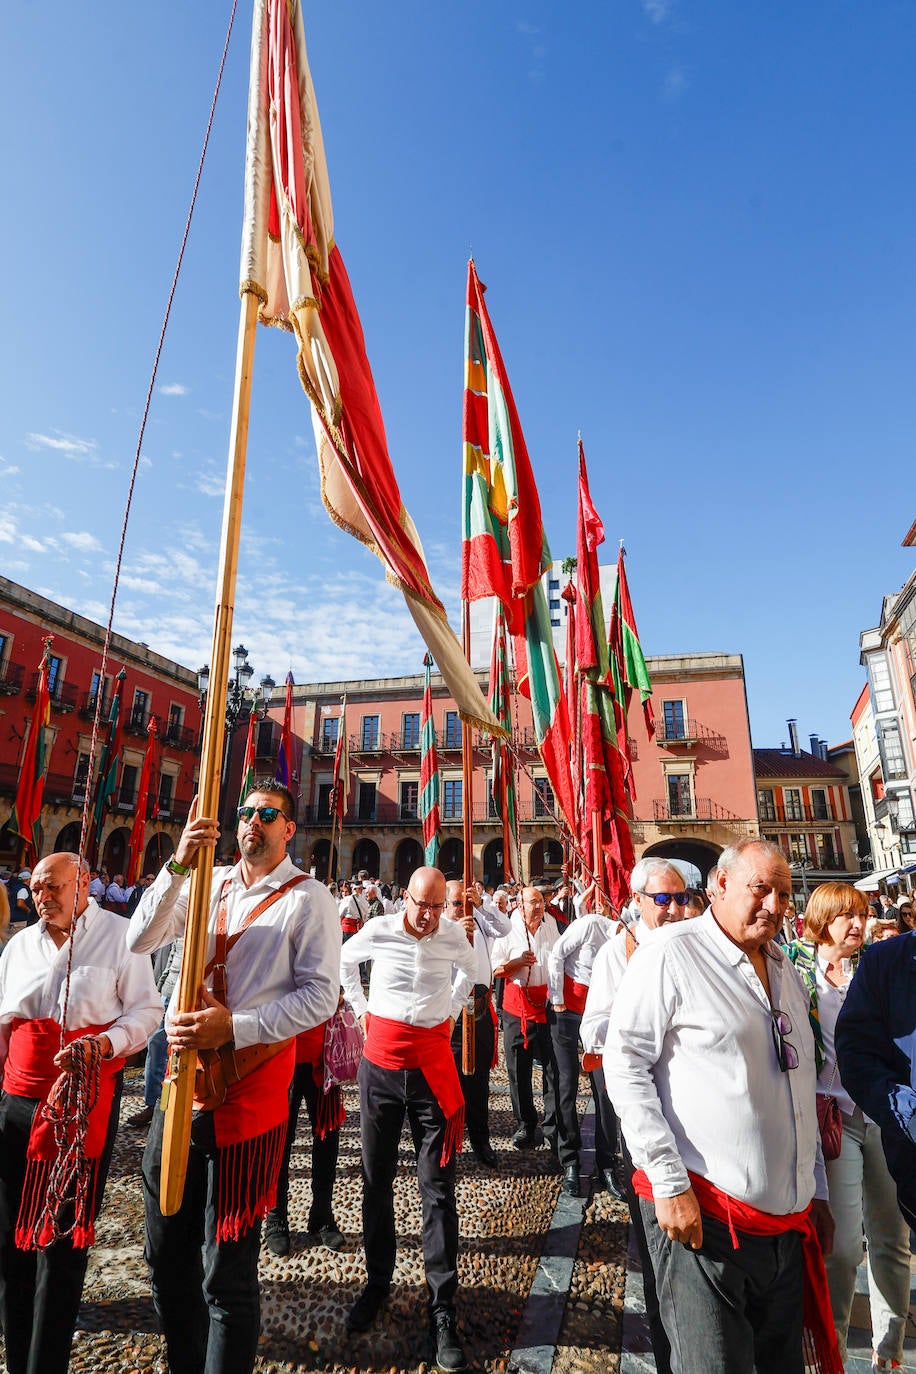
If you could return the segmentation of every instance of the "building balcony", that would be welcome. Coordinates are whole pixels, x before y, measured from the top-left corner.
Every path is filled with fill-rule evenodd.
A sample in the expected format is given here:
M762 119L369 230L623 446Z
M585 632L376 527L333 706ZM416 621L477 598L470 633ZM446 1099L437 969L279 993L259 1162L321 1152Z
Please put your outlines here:
M18 695L22 689L24 674L23 665L8 662L0 671L0 695L7 696Z
M417 810L385 797L377 797L374 812L370 815L359 815L357 809L351 807L345 814L343 820L344 828L375 826L390 826L419 827L421 823ZM554 826L553 816L539 803L517 803L516 811L519 824ZM501 826L501 819L495 812L490 802L482 797L473 804L474 825ZM332 818L329 811L315 807L301 807L299 824L331 828ZM440 802L440 814L443 827L459 826L463 823L462 811L446 815Z
M134 736L145 737L147 733L149 718L149 713L148 709L134 707L124 722L124 733Z
M835 822L840 819L834 813L834 808L829 805L813 807L799 803L795 806L771 805L760 808L760 822L762 826L771 826L778 825L784 827L788 824L805 824L812 823L821 825Z
M726 753L726 741L724 737L693 718L689 718L676 721L656 720L656 729L655 740L658 745L669 750L680 747L691 747L699 744L717 753Z
M182 751L196 752L198 748L198 735L192 730L182 725L169 723L162 737L163 745Z
M657 822L690 825L719 823L730 824L742 820L735 814L709 798L696 797L692 809L688 807L681 809L672 806L669 802L661 800L652 801L653 819Z
M53 713L68 714L75 711L79 703L79 698L76 688L66 683L57 683L50 694L50 706ZM26 700L34 702L37 696L39 673L35 672L31 677L25 696Z
M82 697L78 708L79 714L83 719L94 720L98 701L98 693L87 692ZM109 708L109 700L103 694L100 713L100 720L107 719Z

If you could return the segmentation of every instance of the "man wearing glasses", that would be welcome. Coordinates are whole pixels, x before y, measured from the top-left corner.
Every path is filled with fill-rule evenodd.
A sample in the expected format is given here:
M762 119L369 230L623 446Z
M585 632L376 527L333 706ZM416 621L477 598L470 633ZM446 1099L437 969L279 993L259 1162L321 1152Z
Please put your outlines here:
M678 1374L754 1368L758 1374L804 1374L804 1340L814 1342L823 1369L840 1370L820 1248L829 1249L833 1229L816 1118L814 1045L805 990L774 937L791 897L791 875L782 850L767 842L748 838L722 852L717 870L715 906L690 922L678 922L650 939L629 963L614 1000L604 1058L605 1080L637 1169L634 1177L658 1290L661 1317Z
M274 1201L289 1108L288 1093L295 1065L296 1037L326 1022L338 1007L340 927L336 906L327 888L302 873L285 854L295 830L293 798L286 788L272 781L257 785L239 808L238 863L213 871L204 981L197 1011L167 1014L166 1027L170 1047L220 1052L217 1061L239 1076L219 1101L218 1089L194 1112L184 1197L177 1214L165 1217L158 1206L164 1113L155 1110L142 1165L146 1219L146 1257L150 1266L154 1301L168 1347L169 1369L246 1374L254 1368L260 1323L257 1269L262 1219ZM201 848L217 845L219 821L197 815L195 799L174 855L145 893L128 926L127 943L136 953L149 953L184 933L188 904L187 876Z
M439 1369L448 1372L466 1370L466 1361L456 1333L458 1222L454 1183L456 1150L461 1148L464 1130L464 1099L450 1044L451 1031L464 1003L452 994L453 969L456 965L471 983L476 977L476 958L462 926L441 918L446 906L446 880L441 870L424 866L414 872L407 887L405 911L376 917L342 947L341 979L346 999L362 1021L367 1038L359 1073L363 1187L363 1226L368 1281L347 1316L348 1331L368 1331L388 1297L397 1257L393 1193L402 1125L407 1115L414 1144L423 1220L422 1233L431 1339ZM372 960L368 999L359 978L359 963Z

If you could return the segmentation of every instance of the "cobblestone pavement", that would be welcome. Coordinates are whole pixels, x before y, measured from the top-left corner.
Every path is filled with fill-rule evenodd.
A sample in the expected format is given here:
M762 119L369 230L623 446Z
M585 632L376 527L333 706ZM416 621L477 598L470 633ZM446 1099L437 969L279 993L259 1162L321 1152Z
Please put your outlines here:
M340 1253L309 1245L304 1226L309 1200L307 1124L303 1110L291 1174L291 1254L280 1260L262 1250L262 1336L257 1368L260 1374L321 1370L336 1374L426 1374L434 1368L426 1342L426 1298L420 1247L420 1207L408 1134L403 1137L395 1195L399 1248L391 1302L369 1334L348 1337L343 1316L366 1278L361 1244L358 1098L349 1092L334 1202L336 1220L348 1243ZM461 1228L459 1318L461 1336L473 1370L512 1374L514 1341L559 1191L559 1176L547 1149L522 1153L510 1148L514 1128L504 1074L497 1070L493 1077L493 1142L501 1160L498 1171L482 1170L469 1155L458 1160L457 1191ZM70 1370L111 1374L159 1374L165 1370L164 1349L158 1337L142 1250L143 1216L138 1174L145 1134L124 1124L142 1104L142 1078L129 1070L106 1200L91 1258ZM553 1367L557 1374L614 1374L618 1367L626 1240L626 1210L598 1193L588 1203Z

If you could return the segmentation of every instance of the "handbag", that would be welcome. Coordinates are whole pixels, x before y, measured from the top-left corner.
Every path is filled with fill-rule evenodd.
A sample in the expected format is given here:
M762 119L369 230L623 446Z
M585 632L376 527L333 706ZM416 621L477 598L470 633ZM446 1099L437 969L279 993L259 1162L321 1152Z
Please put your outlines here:
M840 1155L843 1131L842 1117L835 1097L828 1093L817 1092L816 1097L816 1105L818 1124L821 1138L824 1161L832 1161ZM832 1087L837 1071L837 1066L835 1063L829 1086Z
M352 1008L344 1000L339 1006L328 1022L325 1030L324 1047L324 1092L328 1093L333 1086L354 1082L363 1055L364 1035L358 1018Z

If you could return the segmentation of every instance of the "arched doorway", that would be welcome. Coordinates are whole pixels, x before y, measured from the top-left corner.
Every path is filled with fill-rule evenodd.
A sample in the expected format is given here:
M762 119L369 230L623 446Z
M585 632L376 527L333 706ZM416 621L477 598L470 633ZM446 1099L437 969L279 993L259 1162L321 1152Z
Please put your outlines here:
M652 857L677 859L692 864L699 870L701 887L705 888L707 874L710 868L716 864L722 849L714 843L695 839L678 839L661 841L647 848L641 857Z
M497 838L490 841L484 848L482 859L483 873L483 882L485 886L497 886L503 882L505 877L504 862L504 844L502 838Z
M75 854L79 852L79 844L81 825L77 822L70 822L62 828L55 843L55 852L66 852Z
M329 862L331 851L330 841L326 839L320 839L314 845L311 852L310 867L319 881L326 881L330 875L329 868ZM336 846L334 856L336 868L338 856Z
M124 874L128 856L130 833L125 827L120 827L110 834L104 846L101 865L107 870L110 880L117 874Z
M380 853L378 845L371 839L363 837L358 842L353 851L352 870L354 875L364 869L372 879L379 877Z
M446 874L463 875L464 853L463 841L456 838L450 838L442 844L436 866Z
M545 877L560 877L563 861L563 847L559 841L552 839L542 839L532 845L529 856L529 880L533 881Z
M152 835L147 844L144 855L142 874L157 873L174 853L174 845L170 836L166 832L162 831Z
M394 867L394 880L402 889L406 887L413 872L424 864L424 853L419 843L415 839L407 838L401 841L397 847L395 854Z

